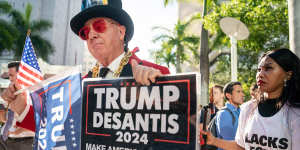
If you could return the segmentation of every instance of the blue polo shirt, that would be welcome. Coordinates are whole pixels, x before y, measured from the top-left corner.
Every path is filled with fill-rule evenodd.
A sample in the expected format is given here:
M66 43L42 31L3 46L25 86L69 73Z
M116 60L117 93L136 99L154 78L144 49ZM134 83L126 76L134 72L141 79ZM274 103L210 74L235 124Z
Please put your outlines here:
M238 125L238 120L240 112L240 108L233 105L227 102L225 105L225 107L232 111L235 118L235 121L233 125L232 120L232 116L228 110L220 110L217 112L216 119L217 134L219 138L227 140L234 140L235 138L236 133Z

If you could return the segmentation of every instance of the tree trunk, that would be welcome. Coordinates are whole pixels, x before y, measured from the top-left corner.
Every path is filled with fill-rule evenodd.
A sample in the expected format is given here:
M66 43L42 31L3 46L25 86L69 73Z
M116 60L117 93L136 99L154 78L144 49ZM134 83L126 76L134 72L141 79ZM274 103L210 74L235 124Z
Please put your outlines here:
M200 48L200 65L201 83L201 101L207 103L208 103L208 97L209 79L209 60L208 53L209 55L208 40L208 31L204 29L203 25L201 25L201 31Z
M288 0L288 5L289 23L289 38L290 48L299 58L300 56L300 1L298 0Z

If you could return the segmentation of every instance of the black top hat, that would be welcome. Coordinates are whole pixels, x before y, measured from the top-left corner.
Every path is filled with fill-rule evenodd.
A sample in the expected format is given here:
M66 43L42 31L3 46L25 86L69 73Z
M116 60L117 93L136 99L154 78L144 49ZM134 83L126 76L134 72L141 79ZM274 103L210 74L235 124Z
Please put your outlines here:
M98 17L105 17L110 18L118 22L126 27L125 39L125 43L126 42L130 41L133 35L134 31L134 25L132 20L128 13L123 10L122 8L122 4L121 0L82 0L82 5L81 12L79 13L71 19L70 25L73 32L78 35L79 31L89 19L95 18Z

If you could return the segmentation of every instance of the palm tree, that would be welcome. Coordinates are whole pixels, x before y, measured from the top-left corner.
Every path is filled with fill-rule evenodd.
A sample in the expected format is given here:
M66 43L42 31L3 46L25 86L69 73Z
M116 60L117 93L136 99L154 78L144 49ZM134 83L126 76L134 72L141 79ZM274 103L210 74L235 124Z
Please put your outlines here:
M200 35L201 40L199 44L200 44L198 50L200 53L199 59L200 63L201 84L201 99L207 101L208 103L208 98L209 78L209 68L215 63L217 58L220 56L224 55L229 54L227 50L221 50L221 52L215 53L212 50L223 46L221 44L220 46L221 35L219 34L215 35L214 39L209 38L209 36L208 31L204 28L203 23L200 27L199 25L199 29L201 32L201 37ZM200 12L193 17L201 18L203 19L206 15L210 8L214 8L217 5L219 5L219 0L163 0L165 6L166 6L170 3L175 2L185 2L196 1L201 4L203 4L203 12ZM210 58L210 54L214 55Z
M163 41L161 45L161 49L157 50L151 51L151 55L154 56L155 62L155 63L160 64L166 64L169 69L171 64L176 64L175 61L175 55L172 51L172 46L171 48L169 44L167 43L169 42Z
M6 20L2 18L0 18L0 53L0 55L2 51L7 50L12 48L15 38L17 32L16 28L12 25ZM9 15L12 9L11 5L8 2L2 1L0 3L0 14Z
M25 13L23 14L17 10L12 10L10 14L12 20L12 24L16 27L19 33L19 36L17 36L16 41L13 46L12 48L15 53L15 57L16 59L20 59L21 58L27 31L29 28L31 31L31 35L30 37L34 46L36 54L45 60L48 60L48 55L52 53L54 51L53 47L49 41L45 39L41 36L41 33L47 31L52 25L49 21L43 20L37 20L31 21L30 16L31 18L32 6L29 4L26 5Z
M192 18L185 22L181 22L179 19L173 31L165 28L163 27L154 27L153 30L155 30L159 29L164 31L167 33L161 35L157 37L152 41L156 42L161 41L162 43L162 47L161 51L157 51L157 55L155 56L165 56L169 57L170 56L175 56L175 59L176 58L174 62L170 61L172 64L176 66L176 72L178 73L182 72L181 65L182 63L186 61L192 63L190 60L189 55L186 54L185 49L186 48L190 51L192 52L192 57L193 55L196 59L194 60L199 60L199 55L197 50L198 48L199 41L199 37L194 35L189 35L185 32L187 28L193 20L198 19L194 17L192 17ZM166 55L161 55L162 51Z

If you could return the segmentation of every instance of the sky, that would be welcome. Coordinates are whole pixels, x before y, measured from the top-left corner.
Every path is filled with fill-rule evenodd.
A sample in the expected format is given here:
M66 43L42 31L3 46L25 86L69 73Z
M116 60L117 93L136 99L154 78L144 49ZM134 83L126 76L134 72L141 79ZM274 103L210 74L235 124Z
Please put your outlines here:
M129 49L131 50L135 48L135 47L139 47L140 51L137 54L139 58L154 62L154 61L150 56L149 49L156 49L161 46L158 44L154 44L152 41L156 35L160 33L157 31L152 31L152 28L156 26L162 26L167 28L172 29L176 23L178 18L178 8L177 3L172 3L164 8L163 0L122 0L123 4L123 8L131 17L134 23L134 34L132 39L129 43Z

